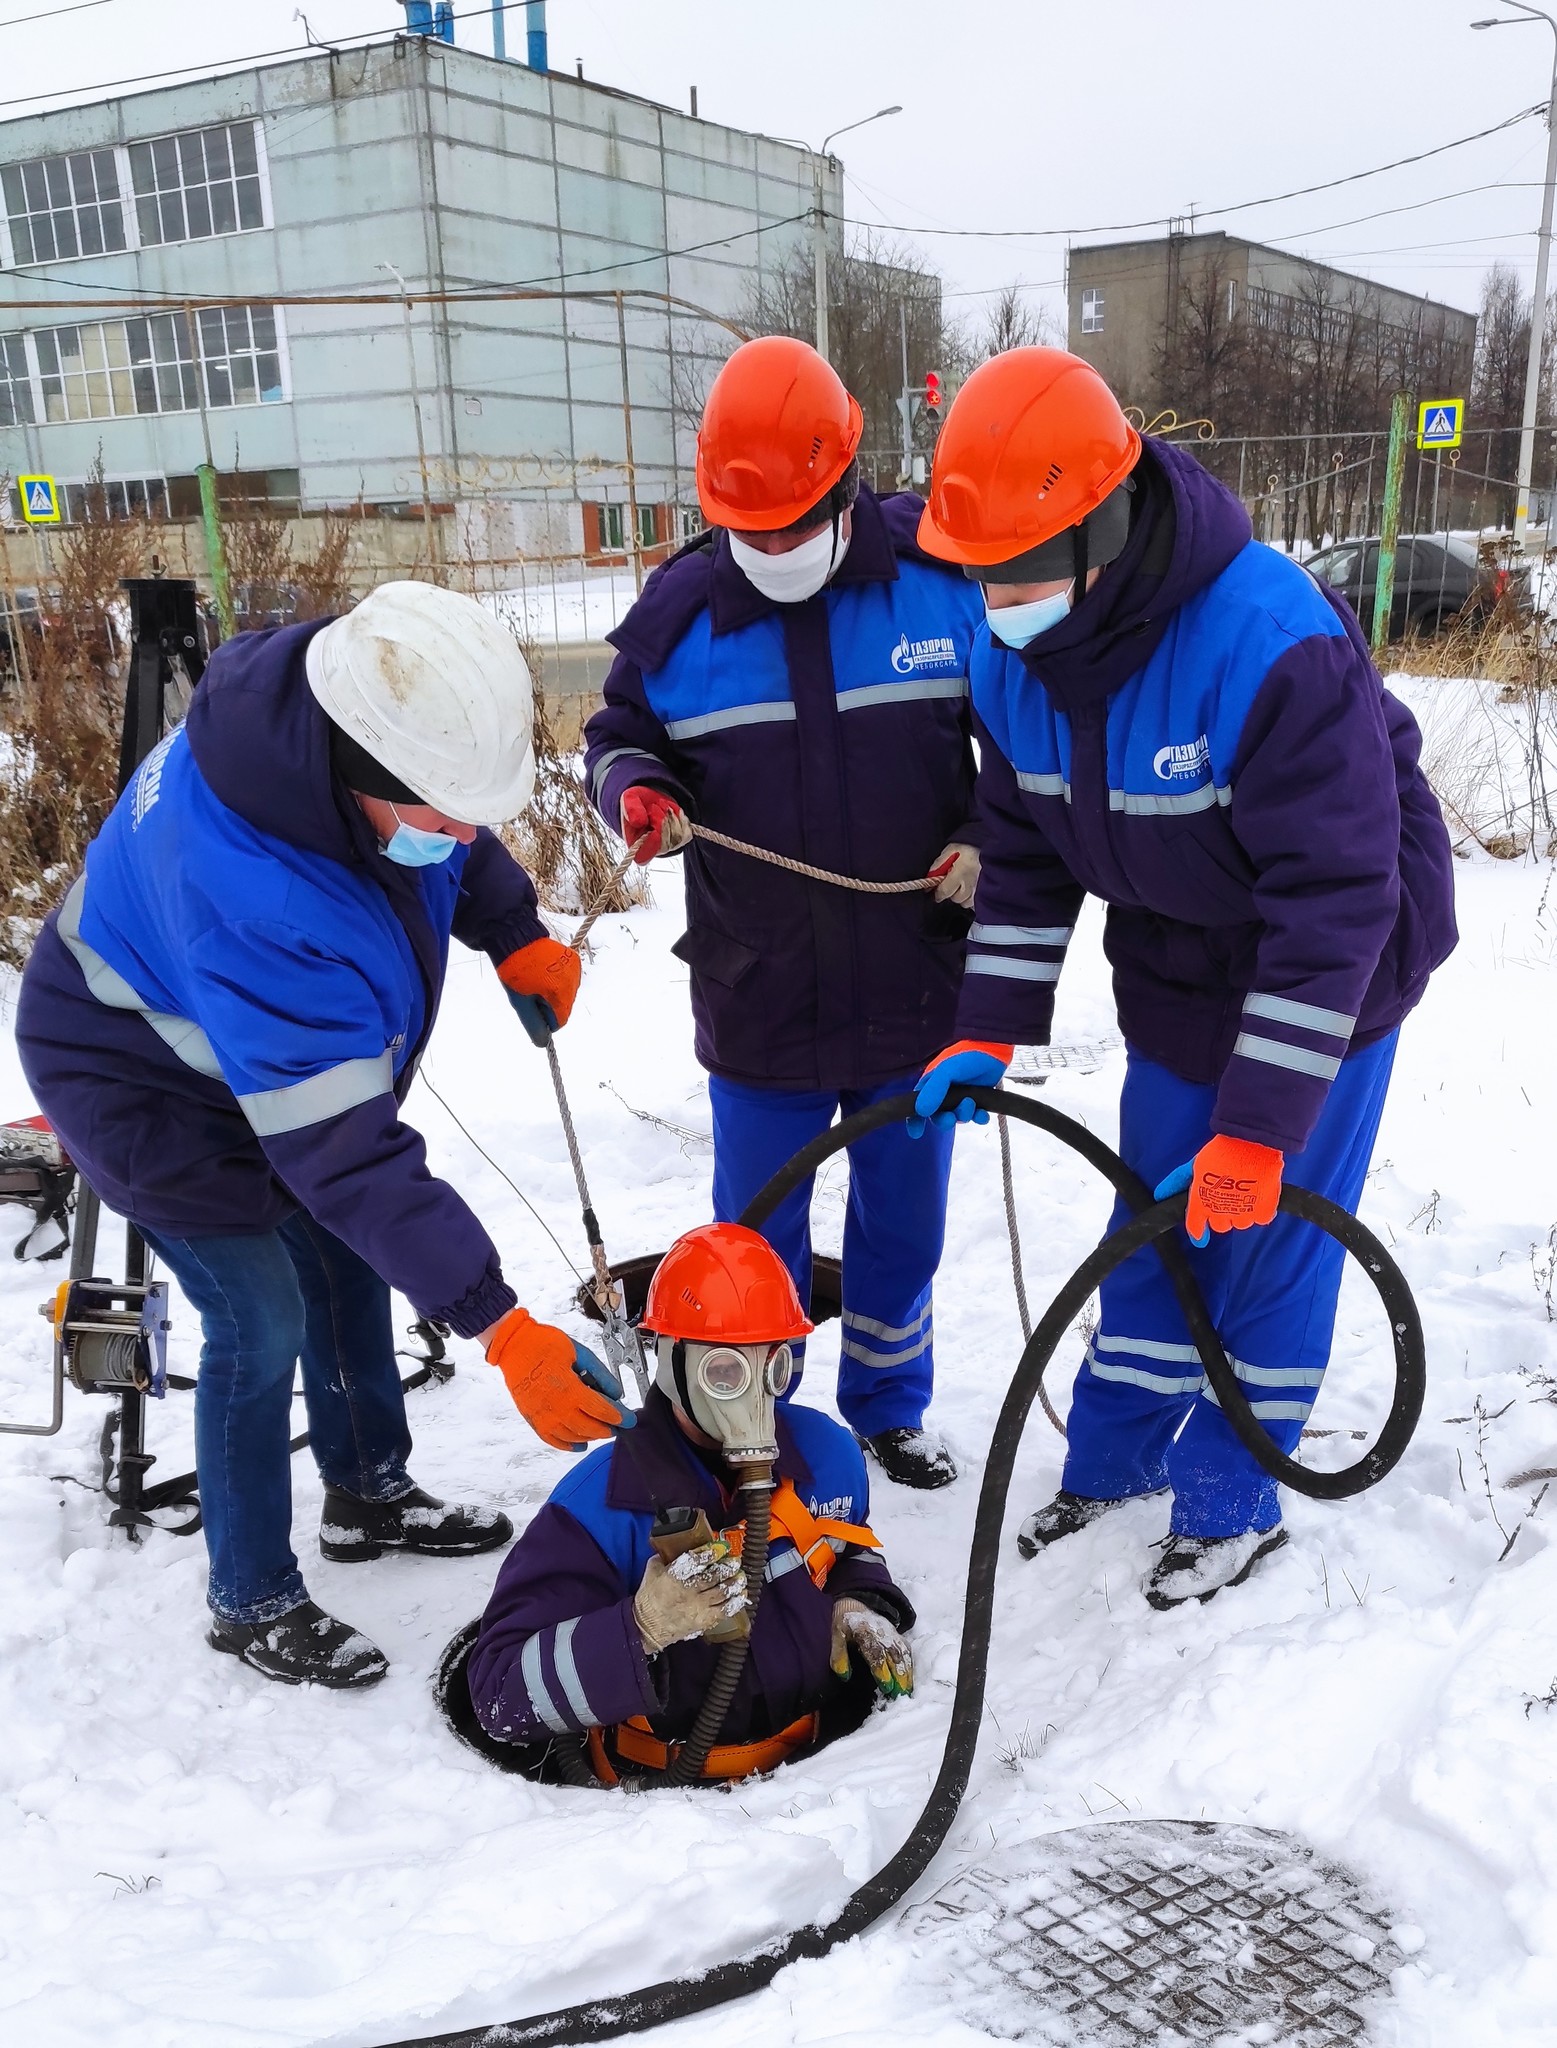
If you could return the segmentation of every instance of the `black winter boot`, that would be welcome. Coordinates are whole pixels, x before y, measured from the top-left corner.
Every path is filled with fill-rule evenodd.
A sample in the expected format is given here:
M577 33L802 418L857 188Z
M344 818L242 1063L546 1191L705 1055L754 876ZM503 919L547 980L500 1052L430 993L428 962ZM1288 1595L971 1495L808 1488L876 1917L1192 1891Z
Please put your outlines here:
M1126 1504L1126 1499L1150 1498L1155 1495L1138 1495L1115 1499L1087 1497L1061 1489L1047 1506L1028 1518L1021 1527L1017 1539L1019 1553L1025 1558L1031 1558L1050 1545L1084 1529L1111 1511Z
M1288 1542L1287 1531L1279 1524L1269 1529L1220 1539L1171 1536L1145 1584L1146 1599L1154 1609L1166 1610L1194 1599L1203 1604L1225 1587L1241 1585L1262 1559Z
M511 1521L499 1511L475 1506L442 1503L418 1488L387 1502L369 1502L327 1485L320 1524L320 1552L326 1558L335 1562L369 1560L390 1549L442 1557L481 1554L506 1544L514 1534Z
M213 1618L207 1639L214 1649L234 1656L268 1678L291 1684L314 1683L334 1689L360 1689L379 1682L389 1668L386 1657L365 1636L324 1612L309 1600L271 1621L250 1625Z
M875 1458L889 1478L902 1485L921 1490L934 1490L952 1483L958 1477L958 1469L948 1447L937 1433L920 1428L899 1427L882 1431L872 1436L858 1436L857 1440Z

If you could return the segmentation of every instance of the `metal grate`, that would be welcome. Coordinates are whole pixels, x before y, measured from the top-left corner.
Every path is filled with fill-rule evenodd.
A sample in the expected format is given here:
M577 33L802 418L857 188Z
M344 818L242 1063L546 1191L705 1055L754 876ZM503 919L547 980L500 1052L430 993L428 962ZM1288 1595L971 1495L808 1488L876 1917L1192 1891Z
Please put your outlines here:
M960 2016L995 2036L1086 2043L1088 2048L1173 2048L1177 2045L1257 2041L1287 2048L1358 2048L1368 2039L1370 2014L1388 1994L1390 1973L1405 1959L1390 1937L1388 1912L1363 1894L1351 1876L1287 1835L1246 1826L1131 1821L1064 1831L1008 1849L947 1884L907 1919L924 1963L955 1984ZM1035 2018L1055 2026L1034 2034Z

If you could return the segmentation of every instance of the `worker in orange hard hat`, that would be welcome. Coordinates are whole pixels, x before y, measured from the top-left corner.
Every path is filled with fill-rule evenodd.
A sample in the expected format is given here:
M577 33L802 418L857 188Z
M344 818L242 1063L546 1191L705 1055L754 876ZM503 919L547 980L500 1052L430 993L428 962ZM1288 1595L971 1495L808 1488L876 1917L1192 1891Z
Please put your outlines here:
M816 1410L784 1400L793 1370L793 1346L811 1331L786 1264L760 1234L721 1222L687 1232L665 1255L652 1280L641 1323L657 1345L656 1383L631 1435L594 1452L564 1478L504 1562L467 1665L469 1698L485 1736L511 1746L514 1766L542 1776L555 1769L551 1737L586 1737L602 1781L631 1772L653 1778L671 1765L706 1696L722 1640L749 1627L751 1649L704 1775L737 1777L770 1767L856 1726L875 1699L912 1690L911 1605L892 1582L871 1527L865 1461L849 1432ZM744 1504L738 1490L753 1477L771 1494L768 1558L761 1599L752 1618L740 1557Z
M1139 436L1096 371L1060 349L1016 349L980 367L955 400L939 440L921 542L982 586L988 617L972 662L984 857L955 1039L926 1070L916 1095L921 1118L948 1123L974 1113L965 1085L998 1082L1017 1042L1046 1043L1067 943L1087 893L1109 905L1104 935L1126 1046L1120 1151L1159 1196L1189 1188L1187 1222L1202 1290L1254 1412L1284 1452L1295 1449L1328 1360L1343 1253L1331 1239L1276 1211L1285 1179L1355 1207L1380 1122L1399 1027L1455 941L1449 838L1418 762L1420 735L1409 711L1383 687L1347 604L1288 558L1254 541L1245 508L1182 447ZM1020 1532L1029 1557L1131 1498L1172 1490L1171 1536L1145 1587L1158 1608L1211 1597L1285 1542L1275 1485L1242 1447L1210 1393L1164 1267L1147 1250L1103 1283L1099 1325L1075 1385L1062 1490Z
M699 433L696 488L709 529L655 574L612 640L620 651L587 732L589 787L602 815L645 859L683 852L688 928L673 950L689 965L697 1056L709 1073L715 1145L714 1214L733 1219L774 1171L834 1118L904 1089L951 1029L977 866L967 662L981 610L974 588L918 545L919 497L878 496L860 481L861 408L829 365L803 341L770 336L739 347L715 378ZM943 1243L950 1137L915 1148L895 1125L852 1147L843 1261L844 1329L838 1391L839 1410L892 1479L932 1488L956 1477L949 1449L924 1419L933 1384L932 1282ZM879 882L933 877L925 895L857 893L692 837L694 824L826 871ZM798 1188L764 1228L809 1299L809 1186Z

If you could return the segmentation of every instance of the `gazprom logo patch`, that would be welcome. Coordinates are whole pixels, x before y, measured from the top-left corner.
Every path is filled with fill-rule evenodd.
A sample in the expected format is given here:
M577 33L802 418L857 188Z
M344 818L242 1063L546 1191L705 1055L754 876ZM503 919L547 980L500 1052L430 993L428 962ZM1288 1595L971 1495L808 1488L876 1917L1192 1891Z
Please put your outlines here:
M1153 769L1158 778L1167 781L1200 777L1209 770L1210 762L1208 737L1204 733L1191 744L1170 744L1159 749L1153 759Z
M176 731L167 736L146 758L136 776L133 788L132 805L132 829L136 829L159 799L162 775L170 748L178 735Z
M923 673L955 674L961 670L955 643L950 636L935 636L911 641L905 632L890 655L891 665L896 674L907 676Z

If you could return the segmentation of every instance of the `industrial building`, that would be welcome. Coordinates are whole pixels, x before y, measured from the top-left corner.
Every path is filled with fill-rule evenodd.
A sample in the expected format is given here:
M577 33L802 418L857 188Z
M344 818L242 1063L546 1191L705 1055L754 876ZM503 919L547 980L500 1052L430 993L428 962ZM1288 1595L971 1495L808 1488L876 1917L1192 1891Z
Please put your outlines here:
M673 544L696 517L691 472L697 404L755 285L806 236L818 202L842 233L838 163L545 67L544 34L527 39L528 63L503 61L422 32L0 124L0 475L44 471L65 483L67 512L100 457L112 503L185 517L197 511L196 469L210 461L225 494L303 510L355 506L438 520L444 548L470 542L456 509L481 506L480 553L526 547L598 558L631 551L633 513L645 552Z
M1243 321L1273 331L1299 349L1324 324L1355 318L1371 327L1383 349L1433 361L1453 391L1467 388L1477 324L1474 314L1222 232L1182 232L1152 239L1081 246L1070 249L1067 266L1068 347L1087 360L1127 399L1149 404L1158 397L1163 364L1188 326L1198 335L1227 332Z

